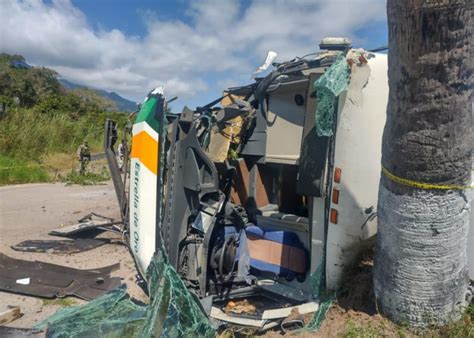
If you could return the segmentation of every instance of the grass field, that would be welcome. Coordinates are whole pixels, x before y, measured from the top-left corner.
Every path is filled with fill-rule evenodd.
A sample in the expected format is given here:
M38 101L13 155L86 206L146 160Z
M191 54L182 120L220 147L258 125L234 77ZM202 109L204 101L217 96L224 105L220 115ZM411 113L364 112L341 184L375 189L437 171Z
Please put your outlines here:
M103 152L103 144L104 124L106 119L110 118L118 122L119 126L124 126L127 120L128 115L123 113L101 112L90 113L79 117L72 114L58 112L45 115L34 108L16 108L9 111L0 121L0 185L41 182L56 180L64 181L65 176L68 182L80 184L93 184L108 179L109 175L102 170L96 171L91 170L90 175L86 178L74 174L78 167L78 161L76 157L76 149L86 138L93 153Z
M27 161L5 156L0 154L0 185L23 183L48 182L52 179L47 168L36 162Z

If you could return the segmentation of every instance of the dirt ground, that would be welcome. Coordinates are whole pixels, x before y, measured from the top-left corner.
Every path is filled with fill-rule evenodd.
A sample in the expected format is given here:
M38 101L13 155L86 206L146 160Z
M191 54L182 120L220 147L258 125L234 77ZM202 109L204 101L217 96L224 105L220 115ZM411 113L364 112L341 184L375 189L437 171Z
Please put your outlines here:
M374 338L381 337L413 338L417 337L430 338L452 337L463 338L474 338L474 313L472 306L460 321L451 323L443 327L435 327L422 330L414 330L402 325L397 325L378 313L373 288L373 249L374 241L366 244L353 267L346 271L346 276L342 288L338 292L334 303L327 313L325 319L317 332L300 333L297 337L321 337ZM277 337L282 335L276 332L267 332L264 337ZM284 336L294 336L294 334L288 334Z
M327 313L325 319L317 332L308 332L300 333L297 337L364 337L413 337L409 332L397 326L377 313L374 298L372 276L372 270L373 266L371 246L368 243L368 248L365 249L359 260L360 262L347 272L347 279L343 288L337 295L334 303ZM281 336L278 332L267 332L264 337L276 337ZM305 321L310 321L311 316L305 316ZM288 334L284 336L293 336L293 334Z
M311 336L316 337L403 337L411 336L408 333L377 313L373 288L372 270L373 266L372 253L370 249L366 249L365 256L361 256L359 264L355 266L348 272L347 279L344 286L337 296L335 303L328 312L325 319L317 333Z
M136 272L133 261L126 247L120 244L107 244L89 251L68 255L62 255L46 253L29 253L14 251L9 247L24 240L47 239L65 239L48 235L48 232L62 225L77 224L77 220L91 212L117 219L119 218L118 207L112 183L108 182L102 185L86 186L67 186L63 183L17 185L0 187L0 252L14 258L35 261L41 261L78 268L97 268L120 262L120 269L111 275L121 277L133 297L144 301L146 297L142 291L135 283ZM0 312L5 311L8 306L20 306L23 316L7 325L14 327L29 328L36 323L52 314L63 305L80 304L85 302L73 297L55 301L50 301L39 298L0 292ZM96 238L104 237L120 239L117 235L108 232L100 235Z

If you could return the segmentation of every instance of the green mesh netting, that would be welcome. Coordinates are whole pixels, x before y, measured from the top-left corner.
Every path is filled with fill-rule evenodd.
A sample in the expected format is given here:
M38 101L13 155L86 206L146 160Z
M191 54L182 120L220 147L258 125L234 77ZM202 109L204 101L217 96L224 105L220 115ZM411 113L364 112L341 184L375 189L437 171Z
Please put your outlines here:
M334 114L336 113L337 99L338 97L347 87L350 74L349 67L344 55L340 55L333 64L319 79L315 81L314 85L316 92L317 107L316 112L316 129L319 136L329 136L333 135L333 128Z
M132 337L136 336L140 329L144 324L144 320L146 313L146 307L138 305L131 301L125 289L121 287L110 292L86 304L74 307L61 309L51 316L36 325L34 329L43 329L47 328L47 337L75 337L102 336L106 337L123 336L128 336Z
M174 269L167 261L166 256L161 249L153 258L147 271L147 276L151 298L149 305L140 305L132 301L126 292L125 288L116 289L89 303L74 307L62 309L35 326L38 330L47 328L46 337L87 337L91 336L104 337L184 337L189 336L214 337L215 333L208 320L202 311L197 301L187 289L184 283Z
M86 304L59 310L54 314L36 325L34 329L47 329L46 337L58 338L63 337L88 337L92 336L105 337L186 337L190 336L207 337L215 337L215 332L193 295L187 290L186 286L173 267L167 261L166 256L161 250L153 258L147 271L147 276L151 298L149 306L138 304L131 300L124 287L116 289ZM334 300L334 294L324 295L324 264L320 264L317 269L311 276L311 286L313 297L320 300L319 308L310 321L305 327L304 331L315 331L319 328Z
M317 268L315 272L310 276L311 288L314 298L319 300L319 306L317 311L313 315L310 321L304 328L304 330L309 331L313 331L318 330L325 318L327 312L330 308L336 296L333 293L327 294L324 293L325 277L325 263L325 258L323 258L322 262Z
M160 255L154 257L148 269L147 274L150 286L149 291L152 298L146 318L146 324L142 332L142 336L147 337L186 337L190 336L207 337L214 337L215 333L206 316L202 311L197 299L189 292L185 284L176 271L165 259L165 255L160 249Z

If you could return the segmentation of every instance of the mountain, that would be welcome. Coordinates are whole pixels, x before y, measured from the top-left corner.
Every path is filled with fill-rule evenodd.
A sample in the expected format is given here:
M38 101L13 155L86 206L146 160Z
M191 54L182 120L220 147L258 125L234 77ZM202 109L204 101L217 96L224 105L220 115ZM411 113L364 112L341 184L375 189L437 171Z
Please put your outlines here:
M10 67L18 69L28 69L32 67L23 59L19 58L18 58L13 57L10 61Z
M104 90L100 89L95 89L95 88L91 90L94 90L101 96L110 100L117 106L118 110L122 111L133 112L136 108L136 103L127 99L126 99L114 92L108 92ZM74 90L72 89L89 88L86 86L77 84L67 80L63 78L60 78L59 81L65 88Z
M67 80L63 78L58 78L59 81L63 86L64 87L68 89L75 90L73 89L84 88L87 86L79 85L77 84Z
M95 90L102 96L106 98L107 98L115 103L120 111L124 111L131 112L135 111L137 108L136 102L131 101L121 96L114 92L108 92L104 90L98 89Z
M0 98L4 101L13 101L18 100L22 106L30 107L37 104L54 95L64 97L68 95L79 97L84 101L93 102L98 108L102 108L108 111L113 111L132 112L136 110L136 103L124 98L115 92L111 92L74 83L63 78L54 70L43 67L32 66L28 64L24 57L20 55L12 55L4 53L0 53Z

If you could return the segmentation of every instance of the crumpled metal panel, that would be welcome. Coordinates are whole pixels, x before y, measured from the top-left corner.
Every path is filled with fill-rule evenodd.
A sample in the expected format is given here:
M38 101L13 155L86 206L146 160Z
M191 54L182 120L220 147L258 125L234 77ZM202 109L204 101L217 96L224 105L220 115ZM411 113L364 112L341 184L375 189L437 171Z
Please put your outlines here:
M82 252L90 250L99 247L109 242L107 240L95 239L77 239L73 240L27 240L10 247L14 250L24 252L50 253L59 254L70 254Z
M0 253L0 290L8 292L37 296L47 298L62 297L73 295L86 300L94 299L113 289L117 288L121 283L121 279L117 277L110 277L110 273L118 269L120 265L119 263L109 266L97 269L82 270L38 261L27 261L12 258Z

